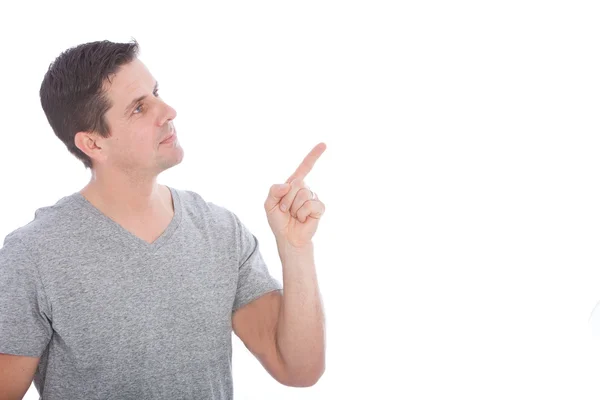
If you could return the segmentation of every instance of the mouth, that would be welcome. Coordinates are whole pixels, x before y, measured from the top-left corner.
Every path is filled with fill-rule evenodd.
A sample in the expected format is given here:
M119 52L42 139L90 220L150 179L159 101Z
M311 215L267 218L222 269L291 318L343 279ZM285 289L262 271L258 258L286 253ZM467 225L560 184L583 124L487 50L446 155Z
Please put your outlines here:
M162 141L159 143L162 144L170 143L172 142L177 138L176 131L173 131L171 134Z

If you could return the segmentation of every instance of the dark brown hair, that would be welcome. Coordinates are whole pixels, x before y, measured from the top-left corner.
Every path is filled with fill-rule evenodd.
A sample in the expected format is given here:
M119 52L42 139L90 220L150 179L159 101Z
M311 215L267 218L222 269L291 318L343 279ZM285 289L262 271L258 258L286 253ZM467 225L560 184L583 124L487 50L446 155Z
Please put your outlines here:
M114 43L106 40L87 43L70 48L59 55L50 65L45 75L40 88L40 98L42 107L50 125L56 135L66 146L69 151L84 163L86 168L92 168L92 160L75 145L74 137L80 131L94 132L104 137L110 137L110 130L104 115L112 105L103 90L104 81L110 82L111 76L117 73L122 65L129 63L138 56L139 48L138 42L133 39L130 43Z

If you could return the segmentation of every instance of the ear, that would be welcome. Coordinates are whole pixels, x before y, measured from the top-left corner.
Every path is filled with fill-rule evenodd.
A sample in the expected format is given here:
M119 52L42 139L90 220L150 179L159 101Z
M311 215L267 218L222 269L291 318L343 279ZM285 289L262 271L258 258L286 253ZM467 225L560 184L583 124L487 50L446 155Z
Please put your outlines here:
M90 132L80 131L75 135L74 140L75 146L93 160L99 160L103 159L103 142L102 137L94 133Z

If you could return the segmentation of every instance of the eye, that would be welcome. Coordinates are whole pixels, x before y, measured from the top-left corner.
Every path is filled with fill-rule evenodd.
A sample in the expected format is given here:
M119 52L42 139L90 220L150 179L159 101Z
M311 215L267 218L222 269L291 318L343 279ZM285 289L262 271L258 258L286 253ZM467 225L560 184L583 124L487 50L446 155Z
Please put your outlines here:
M153 94L156 96L154 97L159 97L158 90L159 89L156 89Z
M133 112L133 114L136 114L141 112L143 110L141 110L144 104L139 104L138 107L135 108Z

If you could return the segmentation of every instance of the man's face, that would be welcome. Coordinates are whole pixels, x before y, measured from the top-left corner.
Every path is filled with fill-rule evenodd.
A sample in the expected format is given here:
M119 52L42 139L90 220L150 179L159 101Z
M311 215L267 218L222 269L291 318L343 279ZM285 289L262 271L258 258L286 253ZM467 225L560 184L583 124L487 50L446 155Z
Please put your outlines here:
M184 152L176 138L168 143L161 143L176 130L172 120L177 116L176 111L162 100L159 96L157 88L157 83L144 64L137 58L128 64L123 65L116 75L112 77L111 83L106 85L107 95L112 104L105 116L112 136L102 140L104 157L101 162L107 166L121 170L134 175L154 176L182 161Z

